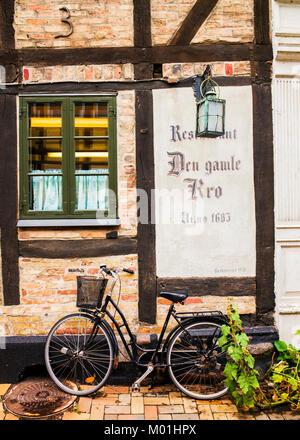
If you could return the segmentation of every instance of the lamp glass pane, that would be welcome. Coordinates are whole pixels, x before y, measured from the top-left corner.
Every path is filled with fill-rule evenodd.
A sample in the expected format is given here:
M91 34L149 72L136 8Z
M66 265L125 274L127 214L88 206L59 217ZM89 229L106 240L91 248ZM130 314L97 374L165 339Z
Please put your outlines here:
M198 120L198 130L200 133L206 130L207 120L206 109L207 107L206 100L199 105Z
M208 101L208 131L213 132L222 132L223 130L223 103L221 102L212 101Z

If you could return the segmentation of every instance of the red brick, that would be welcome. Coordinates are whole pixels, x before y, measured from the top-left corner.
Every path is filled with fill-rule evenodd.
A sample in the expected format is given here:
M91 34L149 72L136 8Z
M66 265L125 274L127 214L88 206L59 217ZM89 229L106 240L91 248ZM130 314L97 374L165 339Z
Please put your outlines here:
M157 407L155 406L146 406L144 407L145 413L144 411L145 416L145 420L157 420L158 418Z
M77 290L59 290L56 292L60 295L75 295L77 294Z
M26 81L30 80L29 79L29 70L28 69L24 69L23 74L25 82Z
M198 297L189 297L191 298L187 298L184 302L186 304L199 303L203 303L203 299Z
M232 75L233 73L233 65L230 63L225 63L225 74L228 75Z

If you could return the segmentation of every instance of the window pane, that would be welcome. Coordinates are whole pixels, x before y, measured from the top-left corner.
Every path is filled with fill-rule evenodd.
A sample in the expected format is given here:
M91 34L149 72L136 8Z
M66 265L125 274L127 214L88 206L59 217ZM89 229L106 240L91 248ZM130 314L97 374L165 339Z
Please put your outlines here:
M62 166L62 144L60 140L52 139L38 139L34 140L29 140L29 171L38 170L42 171L47 170L61 170Z
M76 210L108 210L108 175L87 175L89 174L81 176L76 176Z
M62 132L61 103L29 103L29 136L36 137L43 137L48 136L50 137L61 136Z
M35 176L29 175L29 209L36 211L53 211L62 210L62 175L47 175L46 171L43 176Z
M75 103L75 136L108 136L108 120L107 103Z
M76 172L84 172L90 170L97 170L108 169L108 145L107 140L99 139L76 139L75 144L75 166Z

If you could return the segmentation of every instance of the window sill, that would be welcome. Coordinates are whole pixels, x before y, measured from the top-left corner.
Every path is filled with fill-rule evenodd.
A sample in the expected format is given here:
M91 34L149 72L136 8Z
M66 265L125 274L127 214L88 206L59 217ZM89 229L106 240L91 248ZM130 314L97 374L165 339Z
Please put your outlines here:
M96 226L119 226L121 223L120 219L38 219L40 220L34 219L29 219L25 220L19 220L17 223L17 227L23 228L24 227L75 227Z

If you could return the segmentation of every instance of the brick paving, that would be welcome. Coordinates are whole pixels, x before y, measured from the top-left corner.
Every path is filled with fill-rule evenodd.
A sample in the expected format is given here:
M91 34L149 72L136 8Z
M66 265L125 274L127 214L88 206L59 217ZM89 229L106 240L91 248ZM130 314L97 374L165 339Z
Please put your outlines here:
M62 420L160 420L256 420L300 420L300 413L294 413L283 408L272 411L268 410L262 411L254 411L244 412L238 409L229 397L224 397L217 400L199 400L191 399L171 385L166 386L157 386L150 390L148 387L141 387L140 392L132 392L129 386L105 386L92 396L80 397L72 409L63 413ZM0 400L0 420L17 420L19 419L10 413L6 413ZM0 384L0 397L4 396L10 384Z

